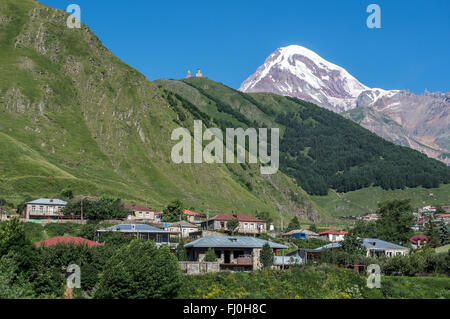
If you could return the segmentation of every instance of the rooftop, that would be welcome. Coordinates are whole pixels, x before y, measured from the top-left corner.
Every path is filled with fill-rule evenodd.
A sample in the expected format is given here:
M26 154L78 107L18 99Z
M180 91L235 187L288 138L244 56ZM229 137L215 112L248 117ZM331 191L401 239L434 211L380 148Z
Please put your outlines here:
M191 215L196 215L200 216L201 214L187 210L188 209L185 209L183 210L184 214Z
M323 232L319 233L319 235L331 234L336 235L345 235L349 233L347 232L342 230L338 230L331 229L327 230Z
M388 249L410 249L406 247L405 247L385 241L379 239L371 238L363 238L362 241L362 246L369 249L381 249L379 250ZM341 247L341 243L332 243L315 249L312 251L321 251L325 249L337 248Z
M219 221L226 221L237 218L240 222L266 222L262 220L257 218L239 214L219 214L212 218L211 219Z
M25 203L25 204L29 204L46 205L67 205L67 202L64 201L59 199L39 198L41 199L36 199L36 200Z
M200 226L192 224L183 220L181 221L172 223L166 227L180 227L180 224L182 227L197 228Z
M129 233L133 233L137 232L142 233L180 233L178 232L172 231L168 231L152 226L145 224L116 224L118 225L111 226L103 229L99 229L98 232L106 232L115 231Z
M132 204L133 205L126 205L124 206L126 210L127 209L133 211L141 211L156 212L155 210L145 207Z
M227 236L208 236L196 240L185 245L186 248L210 248L208 247L217 248L261 248L265 243L269 244L271 248L280 249L284 249L288 248L287 246L253 237Z
M54 246L59 244L63 244L68 245L68 244L81 245L85 245L89 247L98 246L102 246L105 244L98 243L84 238L78 237L68 236L65 236L61 237L53 237L33 244L37 247L41 247L41 246L45 247Z

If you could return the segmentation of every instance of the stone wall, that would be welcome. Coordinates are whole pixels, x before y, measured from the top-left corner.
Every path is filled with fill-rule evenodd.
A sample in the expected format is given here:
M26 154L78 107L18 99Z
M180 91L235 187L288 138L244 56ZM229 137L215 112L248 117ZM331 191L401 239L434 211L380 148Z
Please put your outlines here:
M214 272L218 272L220 271L220 267L218 262L198 262L192 261L194 262L188 261L189 262L184 261L180 261L179 264L182 271L184 271L189 275L194 275L203 273Z

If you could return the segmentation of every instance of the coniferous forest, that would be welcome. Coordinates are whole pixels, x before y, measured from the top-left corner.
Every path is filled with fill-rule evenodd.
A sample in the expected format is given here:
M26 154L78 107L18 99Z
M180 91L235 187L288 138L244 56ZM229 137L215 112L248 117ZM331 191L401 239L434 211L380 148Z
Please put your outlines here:
M326 195L330 187L340 192L347 192L374 185L387 190L421 186L428 188L438 187L442 183L448 183L450 178L450 168L438 161L429 158L417 151L388 142L365 129L328 110L318 107L313 104L293 98L287 98L297 103L300 107L298 112L281 114L277 116L277 122L285 126L286 130L280 144L280 167L285 173L296 178L297 182L309 193L315 195Z

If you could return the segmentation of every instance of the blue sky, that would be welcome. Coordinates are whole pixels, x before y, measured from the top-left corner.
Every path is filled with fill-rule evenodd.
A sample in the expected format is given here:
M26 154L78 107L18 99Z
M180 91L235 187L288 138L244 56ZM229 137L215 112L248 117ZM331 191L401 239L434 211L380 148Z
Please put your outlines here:
M200 66L205 76L235 88L261 65L269 54L279 47L294 44L302 45L314 51L326 59L345 68L362 83L370 87L379 87L385 89L408 89L416 93L425 91L450 91L450 0L374 0L370 1L360 0L307 0L282 1L222 0L163 1L145 0L40 0L44 4L65 10L70 3L77 3L81 8L81 19L115 55L144 74L151 80L162 78L183 78L189 68L193 72ZM369 29L366 25L366 6L376 2L381 8L381 29Z

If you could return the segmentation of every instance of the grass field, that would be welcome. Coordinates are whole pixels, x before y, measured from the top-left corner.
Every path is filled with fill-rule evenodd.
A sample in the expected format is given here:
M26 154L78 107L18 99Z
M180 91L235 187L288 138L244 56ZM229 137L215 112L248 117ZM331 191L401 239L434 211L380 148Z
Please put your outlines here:
M429 205L448 205L450 202L450 184L443 184L438 188L426 189L421 187L409 189L410 188L385 191L379 187L371 187L350 192L344 193L337 193L330 190L328 196L312 196L313 201L319 206L328 212L335 216L356 216L375 212L377 208L377 204L387 200L400 199L410 199L412 207L417 208ZM435 196L430 197L430 193Z

